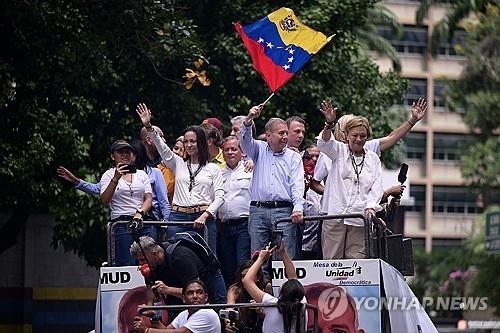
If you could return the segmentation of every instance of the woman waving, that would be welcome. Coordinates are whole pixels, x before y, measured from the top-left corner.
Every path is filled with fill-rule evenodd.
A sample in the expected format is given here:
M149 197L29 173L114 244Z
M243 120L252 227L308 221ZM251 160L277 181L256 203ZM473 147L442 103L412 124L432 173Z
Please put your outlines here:
M207 140L204 131L198 126L190 126L184 132L184 145L186 153L186 161L173 153L151 124L151 112L145 104L138 104L136 110L154 143L165 165L175 173L175 187L169 222L179 222L194 221L193 228L201 233L206 225L208 232L208 243L211 249L216 253L216 230L214 217L224 201L223 183L221 169L216 165L209 162L209 156ZM168 238L177 232L192 228L170 226L167 230Z

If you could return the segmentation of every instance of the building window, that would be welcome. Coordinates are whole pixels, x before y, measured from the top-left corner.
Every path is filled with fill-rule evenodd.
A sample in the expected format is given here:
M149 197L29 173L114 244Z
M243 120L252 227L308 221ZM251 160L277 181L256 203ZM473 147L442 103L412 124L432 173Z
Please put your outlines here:
M463 49L463 45L465 44L466 32L461 30L455 32L453 37L450 42L447 37L443 37L440 42L438 48L437 53L439 57L454 57L458 56L463 57L461 54L457 53L456 49Z
M476 196L469 188L465 187L443 186L434 186L433 191L433 211L434 213L467 215L468 214L476 214L481 212L480 207L477 207L476 200Z
M426 134L422 133L409 133L404 140L406 145L407 158L411 160L424 160L426 151Z
M439 80L434 80L434 98L433 102L434 106L434 112L452 112L463 113L465 109L457 108L452 110L449 106L446 96L449 88L449 81Z
M398 53L409 55L425 55L427 48L427 27L404 26L404 30L402 38L398 39L394 36L391 28L387 26L380 26L377 28L379 34L386 39L389 40Z
M423 185L413 185L413 183L410 187L410 197L413 197L416 203L412 206L408 206L406 207L406 211L422 212L422 214L425 210L425 197L426 199L425 190L425 186Z
M434 99L433 103L434 107L434 111L441 112L445 111L449 111L448 103L447 102L445 97L447 92L448 84L446 81L434 80Z
M449 239L433 238L432 243L432 250L443 251L452 250L456 248L460 248L463 247L463 240L459 239Z
M469 144L473 139L469 136L465 135L453 134L435 133L433 143L433 160L444 161L449 161L456 162L460 160L460 150L465 146Z
M411 107L419 98L423 98L427 100L427 80L425 79L419 79L411 78L409 79L410 83L410 87L407 93L404 95L403 100L403 105Z

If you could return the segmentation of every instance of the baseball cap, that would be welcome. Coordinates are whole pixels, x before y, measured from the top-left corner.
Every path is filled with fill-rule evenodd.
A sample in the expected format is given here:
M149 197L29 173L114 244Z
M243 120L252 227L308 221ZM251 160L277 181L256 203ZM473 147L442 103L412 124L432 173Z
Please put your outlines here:
M126 140L120 139L115 141L114 141L111 146L111 152L122 149L122 148L126 148L130 149L133 153L136 153L136 151Z
M222 133L223 133L223 127L222 123L218 118L212 117L210 118L208 118L203 121L202 124L208 124L212 125L216 128Z

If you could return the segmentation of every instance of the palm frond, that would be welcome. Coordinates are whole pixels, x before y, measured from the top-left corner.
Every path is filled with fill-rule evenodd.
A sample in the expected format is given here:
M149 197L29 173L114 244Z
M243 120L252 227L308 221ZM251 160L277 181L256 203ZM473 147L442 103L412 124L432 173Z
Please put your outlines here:
M402 37L404 30L403 25L399 21L397 16L389 9L379 4L375 4L368 12L367 22L370 24L381 25L385 25L390 27L396 39L400 39Z
M393 65L395 71L400 72L401 70L401 64L398 53L388 40L377 34L365 29L357 29L356 33L358 40L365 49L369 50L373 50L380 54L387 56L392 61Z
M416 21L417 25L421 25L423 21L423 20L427 14L430 7L434 2L434 0L422 0L420 5L416 13Z
M431 38L429 47L429 51L434 57L437 53L439 48L439 46L442 41L447 39L449 35L449 29L448 20L444 19L434 26L434 29Z

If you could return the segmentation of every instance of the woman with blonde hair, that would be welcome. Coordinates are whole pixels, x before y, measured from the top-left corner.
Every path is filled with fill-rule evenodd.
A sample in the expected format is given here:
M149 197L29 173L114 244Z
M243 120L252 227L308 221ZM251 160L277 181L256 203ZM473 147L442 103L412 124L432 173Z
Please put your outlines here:
M356 115L346 122L345 126L346 142L337 141L332 135L332 129L336 116L336 109L332 108L320 109L325 117L325 125L318 141L318 148L332 160L332 166L328 175L328 181L325 187L322 210L329 215L352 214L374 215L376 211L381 209L379 203L383 193L381 177L382 172L380 159L377 154L370 150L366 149L365 144L372 134L371 128L367 119ZM365 244L364 239L365 231L363 218L351 218L349 219L325 220L322 227L322 247L324 259L365 258Z

